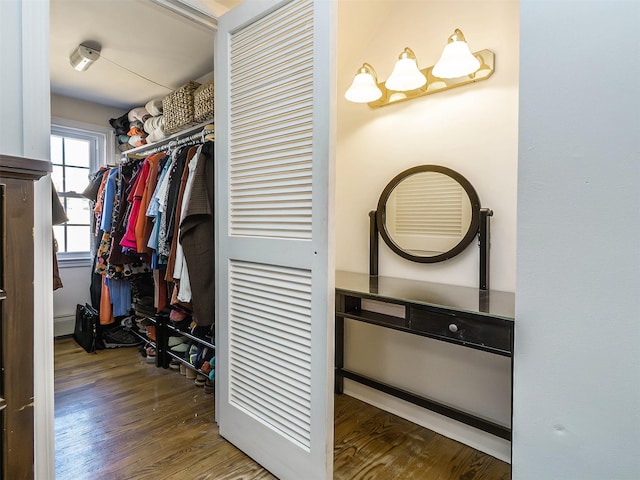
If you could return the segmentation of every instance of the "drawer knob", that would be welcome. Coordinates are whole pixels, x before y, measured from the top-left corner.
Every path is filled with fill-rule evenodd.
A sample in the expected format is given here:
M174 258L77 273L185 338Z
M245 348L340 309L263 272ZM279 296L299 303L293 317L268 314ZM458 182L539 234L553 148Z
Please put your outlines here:
M457 325L452 323L452 324L449 325L449 331L453 333L457 333L458 331L458 327Z

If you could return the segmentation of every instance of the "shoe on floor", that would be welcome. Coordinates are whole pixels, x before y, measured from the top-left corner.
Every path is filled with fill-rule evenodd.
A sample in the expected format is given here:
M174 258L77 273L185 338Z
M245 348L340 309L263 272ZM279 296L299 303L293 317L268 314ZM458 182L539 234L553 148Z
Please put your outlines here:
M157 341L156 340L156 329L155 325L147 325L146 328L146 334L149 339L153 342Z
M206 376L199 373L198 372L194 381L195 385L198 386L204 386L206 382L207 378Z
M168 346L170 349L188 341L187 337L181 336L170 336L168 340Z
M215 389L215 385L213 381L212 381L207 378L205 382L204 389L203 388L204 393L209 394L213 394Z
M120 324L124 329L128 331L132 329L133 327L134 320L136 317L135 315L131 315L126 317L125 317L120 320Z
M183 354L187 351L188 347L188 343L180 343L170 348L170 351L174 353L179 355Z
M146 362L149 363L155 363L156 359L156 354L157 356L156 350L152 345L150 345L145 348L146 353Z
M211 341L211 337L212 327L211 325L205 326L195 325L191 330L191 334L200 339L204 340Z
M141 343L140 339L131 333L125 330L120 326L116 326L118 327L104 329L101 333L101 335L105 348L111 348L137 346Z
M146 336L146 327L149 325L153 325L153 322L149 319L145 317L136 317L136 318L135 322L139 333L145 334Z
M203 389L204 393L209 394L213 394L215 389L214 383L210 380L208 378L205 382L204 388Z

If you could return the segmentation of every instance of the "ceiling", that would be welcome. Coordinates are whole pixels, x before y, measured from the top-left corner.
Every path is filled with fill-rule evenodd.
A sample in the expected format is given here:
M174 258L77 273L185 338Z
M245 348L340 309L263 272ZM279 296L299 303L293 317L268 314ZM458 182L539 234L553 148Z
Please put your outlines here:
M214 63L214 35L218 17L243 0L50 0L50 69L52 93L84 100L126 110L146 104L149 100L162 97L191 80L210 79ZM70 65L69 56L80 43L100 50L100 58L84 72L77 72Z

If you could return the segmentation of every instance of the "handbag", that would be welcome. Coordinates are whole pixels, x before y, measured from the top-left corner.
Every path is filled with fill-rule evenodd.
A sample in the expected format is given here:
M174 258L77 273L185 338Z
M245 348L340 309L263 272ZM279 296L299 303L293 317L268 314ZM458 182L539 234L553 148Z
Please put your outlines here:
M88 304L77 304L76 311L75 324L73 336L74 340L88 353L95 353L97 347L99 316L98 311Z

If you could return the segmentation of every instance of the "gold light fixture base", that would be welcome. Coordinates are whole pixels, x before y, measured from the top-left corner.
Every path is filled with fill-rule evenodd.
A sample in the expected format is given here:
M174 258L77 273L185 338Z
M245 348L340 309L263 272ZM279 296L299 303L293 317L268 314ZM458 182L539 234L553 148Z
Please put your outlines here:
M427 84L423 87L410 91L398 92L386 89L383 81L377 84L383 94L381 98L367 104L372 108L377 108L397 103L442 91L488 79L494 73L495 54L489 50L485 49L472 54L480 60L481 66L475 73L467 76L451 79L445 79L434 77L431 73L433 66L431 66L421 70L427 79Z

